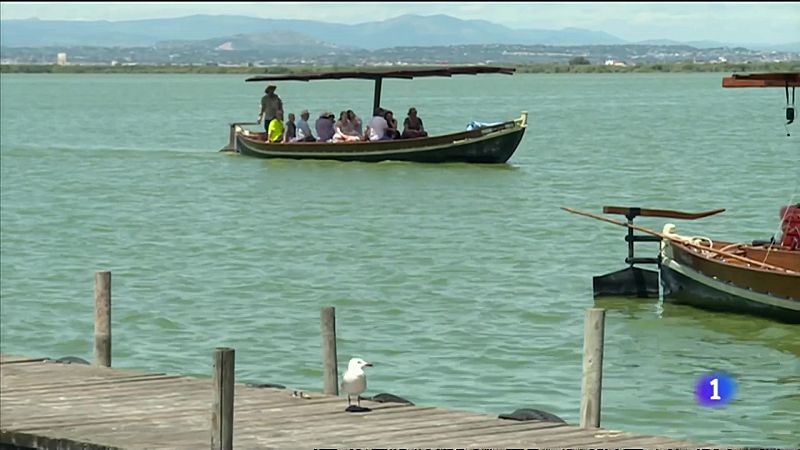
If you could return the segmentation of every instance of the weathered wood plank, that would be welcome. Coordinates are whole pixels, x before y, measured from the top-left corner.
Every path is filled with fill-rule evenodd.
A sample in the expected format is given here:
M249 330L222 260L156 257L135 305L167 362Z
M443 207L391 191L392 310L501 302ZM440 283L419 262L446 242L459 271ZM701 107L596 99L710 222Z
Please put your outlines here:
M497 422L492 418L481 416L464 417L460 416L441 415L429 418L419 418L409 417L404 420L387 424L377 423L360 423L354 425L358 431L358 442L371 442L373 447L376 442L386 445L396 439L408 440L411 436L415 437L431 435L435 436L441 433L468 428L473 429L484 429L498 426ZM336 430L319 430L325 438L320 441L330 442L350 440L352 444L354 427L340 427ZM281 430L294 432L293 437L298 437L296 432L302 430L291 430L283 428ZM277 444L287 444L292 441L278 441ZM345 444L335 444L340 446Z
M4 430L0 430L0 443L9 444L24 448L68 449L85 450L127 450L124 448L99 444L94 444L86 441L69 439L61 437L50 437L14 431Z
M23 393L16 393L12 395L3 396L3 400L12 400L16 398L35 398L40 401L45 402L57 400L60 401L67 399L74 401L79 401L84 399L103 398L114 398L140 395L145 392L150 392L154 393L176 391L182 389L192 392L196 391L197 387L190 385L182 385L171 379L160 379L149 381L133 380L127 381L122 384L110 386L97 386L92 389Z
M47 360L49 358L35 358L17 357L6 355L0 355L0 365L13 364L30 364L41 363Z
M4 396L9 396L17 394L24 395L34 395L51 393L55 391L60 392L76 390L77 391L83 391L90 387L94 389L101 389L106 386L118 384L148 382L166 380L178 381L185 377L177 375L170 375L159 374L155 375L143 375L132 377L123 377L115 379L99 379L81 383L79 382L70 383L25 385L13 388L3 389Z
M463 427L450 432L440 433L433 431L429 433L415 433L411 439L405 439L400 442L390 441L387 445L403 444L408 446L427 445L430 441L459 443L459 446L468 446L473 447L482 445L470 443L477 438L485 441L496 435L509 436L508 440L523 433L527 436L540 435L556 435L574 430L575 428L562 423L530 421L522 422L497 420L492 426L478 429L470 427Z
M517 435L506 434L491 436L488 440L486 435L470 440L464 441L464 445L488 445L508 447L522 446L549 447L555 446L560 447L572 447L582 445L599 445L610 438L604 437L603 430L595 428L585 429L570 427L570 429L561 428L556 433L528 433L524 432ZM620 439L626 438L618 435L613 435ZM634 436L630 434L625 437L629 438Z
M28 364L6 364L0 365L0 371L5 375L24 374L29 378L36 375L43 376L58 371L66 378L92 376L111 376L123 374L139 374L148 372L139 370L111 368L78 364L66 364L58 363L52 360L46 360L41 362Z
M79 402L72 404L68 409L42 416L41 409L42 402L37 402L37 406L20 411L17 402L4 402L2 407L12 407L16 409L14 416L17 424L35 425L41 420L48 424L64 416L72 418L78 413L86 421L95 418L124 417L138 414L141 410L150 411L155 411L167 409L174 412L185 410L200 411L205 412L207 408L207 399L198 397L188 398L182 398L183 394L167 394L154 398L151 392L147 398L131 397L116 400L112 403L108 403L109 399L104 397L99 399L95 402ZM258 412L262 419L265 406L276 404L259 402L258 399L248 398L238 402L237 413L251 411ZM323 411L313 410L309 413L305 412L290 417L301 417L335 413L328 410ZM7 415L0 419L0 424L9 425ZM324 399L321 401L330 403L332 399ZM283 399L281 405L288 406ZM23 403L19 406L29 406Z
M379 419L363 420L356 418L339 416L334 420L326 421L323 428L316 423L313 425L315 434L324 436L328 439L342 437L352 438L353 429L358 430L358 438L363 439L374 439L382 442L388 435L395 434L406 436L413 433L417 434L430 428L434 428L457 421L463 426L485 423L488 418L480 417L465 417L455 414L440 414L419 416L398 414L385 415ZM283 439L278 440L274 443L280 444L290 443L307 434L309 422L296 421L290 424L282 423L279 428Z
M496 446L508 447L521 446L534 446L538 447L555 446L562 447L583 446L622 448L646 448L656 446L660 448L679 448L673 444L677 442L669 438L652 437L644 436L632 436L630 435L613 440L600 438L588 439L581 439L578 444L568 443L559 439L561 436L553 438L552 437L542 438L533 437L529 439L525 438L513 439L509 440L504 437L491 441L491 445ZM487 440L482 442L474 442L468 445L489 445ZM595 432L599 429L594 428Z

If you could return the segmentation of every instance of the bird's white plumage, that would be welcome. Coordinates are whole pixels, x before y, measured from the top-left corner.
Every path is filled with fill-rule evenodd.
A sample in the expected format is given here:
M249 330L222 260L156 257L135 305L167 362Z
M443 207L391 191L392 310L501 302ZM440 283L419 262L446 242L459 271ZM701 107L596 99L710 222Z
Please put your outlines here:
M359 358L352 358L349 362L347 371L344 373L341 385L341 390L349 396L352 395L358 396L366 390L367 386L367 381L365 372L363 371L363 367L371 367L371 364Z

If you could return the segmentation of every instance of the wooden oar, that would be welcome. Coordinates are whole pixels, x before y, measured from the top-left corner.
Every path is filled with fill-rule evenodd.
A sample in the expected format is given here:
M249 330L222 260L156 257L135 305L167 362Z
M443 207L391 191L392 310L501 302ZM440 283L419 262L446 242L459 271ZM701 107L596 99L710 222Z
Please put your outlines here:
M678 219L691 220L697 219L717 214L725 211L725 209L719 209L697 213L689 213L680 211L659 209L633 208L629 207L607 206L603 206L603 213L627 215L635 210L636 215L641 216L674 218Z
M795 272L781 267L775 266L754 260L731 253L683 241L679 239L658 232L651 229L631 224L606 217L565 207L561 207L561 209L571 213L588 217L644 232L650 234L658 236L664 239L668 240L701 250L708 251L714 253L754 265L773 270L781 271L789 273L795 273Z

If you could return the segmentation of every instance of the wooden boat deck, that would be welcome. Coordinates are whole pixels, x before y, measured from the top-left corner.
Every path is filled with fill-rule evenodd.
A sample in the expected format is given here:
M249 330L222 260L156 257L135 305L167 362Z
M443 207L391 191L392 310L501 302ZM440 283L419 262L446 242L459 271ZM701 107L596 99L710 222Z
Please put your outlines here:
M0 443L26 448L91 449L125 448L130 449L157 448L184 449L209 448L212 393L212 380L125 369L57 363L47 359L0 355ZM680 448L713 448L708 444L694 444L666 437L644 436L603 429L584 429L560 423L540 421L514 421L468 412L454 411L436 407L362 401L362 405L373 409L366 413L345 413L345 398L312 393L298 396L290 389L260 388L237 383L235 387L234 448L323 448L430 447L437 448L472 447L505 447Z

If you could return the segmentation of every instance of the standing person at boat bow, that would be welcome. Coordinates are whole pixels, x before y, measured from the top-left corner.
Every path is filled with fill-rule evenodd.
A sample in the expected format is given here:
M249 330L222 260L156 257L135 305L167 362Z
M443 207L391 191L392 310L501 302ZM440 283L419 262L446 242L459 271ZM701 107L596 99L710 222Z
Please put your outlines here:
M265 90L265 94L261 100L261 109L257 121L260 122L264 120L265 131L269 134L269 127L270 123L276 116L277 110L283 110L282 100L276 93L275 95L276 85L268 85Z

